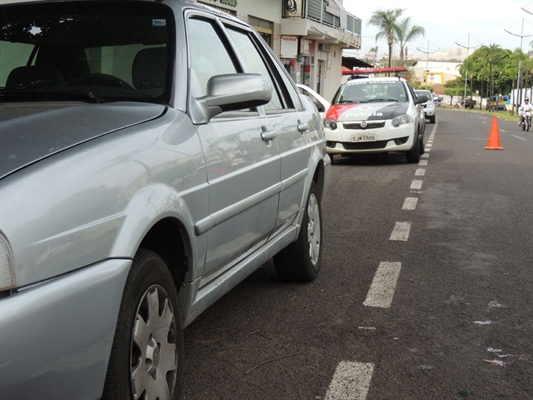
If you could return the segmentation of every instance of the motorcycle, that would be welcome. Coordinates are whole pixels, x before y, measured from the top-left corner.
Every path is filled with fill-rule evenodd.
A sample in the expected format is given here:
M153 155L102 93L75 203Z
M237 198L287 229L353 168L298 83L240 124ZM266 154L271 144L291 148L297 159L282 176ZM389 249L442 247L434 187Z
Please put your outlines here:
M521 122L520 124L524 132L526 130L529 131L531 124L531 111L527 111L521 115Z

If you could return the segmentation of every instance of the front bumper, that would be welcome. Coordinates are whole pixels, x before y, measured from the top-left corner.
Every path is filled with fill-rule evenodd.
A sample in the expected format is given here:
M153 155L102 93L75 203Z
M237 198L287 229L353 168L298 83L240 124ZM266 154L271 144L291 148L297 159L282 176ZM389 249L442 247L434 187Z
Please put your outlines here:
M108 260L28 288L0 300L0 399L97 399L101 397L124 285L131 266L131 260Z
M415 130L414 123L405 124L398 127L393 127L392 122L387 120L384 127L373 129L366 129L362 130L358 129L345 129L341 123L336 130L332 130L325 128L327 143L327 152L329 155L342 154L365 154L391 152L404 152L408 151L413 147L415 134ZM366 136L376 140L368 140L359 141L359 138Z

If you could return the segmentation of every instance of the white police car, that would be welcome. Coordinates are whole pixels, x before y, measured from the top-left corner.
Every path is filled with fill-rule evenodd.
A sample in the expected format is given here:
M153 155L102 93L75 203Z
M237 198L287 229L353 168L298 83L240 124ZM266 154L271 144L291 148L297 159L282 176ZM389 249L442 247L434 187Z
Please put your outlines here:
M417 163L424 151L424 142L425 120L424 113L419 104L426 102L428 97L422 95L417 97L413 90L405 79L400 77L364 77L350 80L340 86L324 119L324 124L327 142L327 152L332 158L336 155L346 156L363 153L375 153L404 152L408 163Z

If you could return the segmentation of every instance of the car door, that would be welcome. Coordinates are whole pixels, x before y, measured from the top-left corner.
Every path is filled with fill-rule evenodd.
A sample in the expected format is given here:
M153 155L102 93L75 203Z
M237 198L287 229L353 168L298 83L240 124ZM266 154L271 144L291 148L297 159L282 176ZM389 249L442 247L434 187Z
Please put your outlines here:
M270 136L271 132L268 126L268 120L254 108L230 112L225 112L213 118L208 123L198 123L197 128L206 158L210 197L209 202L209 217L200 222L196 228L198 235L208 233L208 242L205 266L201 286L208 283L265 242L274 228L278 206L280 186L280 162L277 148ZM220 20L198 15L190 15L187 24L188 29L191 95L196 98L204 96L209 78L215 75L243 72L237 56L229 44Z
M280 201L276 224L278 230L293 222L304 200L306 189L305 185L308 181L310 154L314 145L319 139L317 129L321 129L320 115L316 113L314 106L310 99L307 108L302 105L300 96L285 70L268 49L264 47L255 35L230 29L229 34L242 55L248 72L260 73L268 79L272 86L272 101L263 107L268 124L268 129L276 134L275 143L281 156L281 174L280 178L282 191L280 195Z

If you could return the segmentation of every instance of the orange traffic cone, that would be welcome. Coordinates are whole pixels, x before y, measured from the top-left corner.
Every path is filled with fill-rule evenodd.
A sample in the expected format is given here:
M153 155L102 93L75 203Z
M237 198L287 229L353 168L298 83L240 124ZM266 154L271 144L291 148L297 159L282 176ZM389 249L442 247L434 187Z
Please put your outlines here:
M499 133L498 123L497 116L493 114L493 119L487 146L483 149L490 150L502 150L505 148L501 147Z

